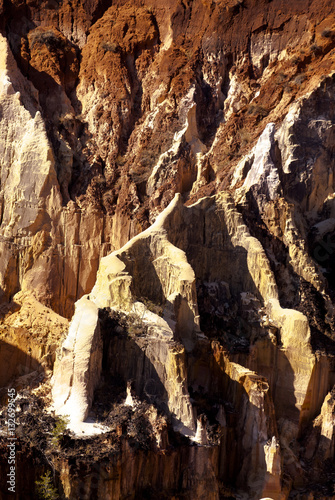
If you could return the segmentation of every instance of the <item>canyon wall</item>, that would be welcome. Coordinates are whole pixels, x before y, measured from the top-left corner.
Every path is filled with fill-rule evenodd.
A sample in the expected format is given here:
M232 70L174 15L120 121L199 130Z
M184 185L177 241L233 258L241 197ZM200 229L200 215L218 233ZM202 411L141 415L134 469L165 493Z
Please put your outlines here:
M331 1L246 0L142 1L44 1L6 0L0 3L0 394L5 405L7 386L14 385L29 402L20 404L18 467L26 467L24 456L29 448L37 469L27 468L25 481L19 482L16 498L35 498L35 481L48 470L62 498L168 498L173 499L270 498L274 500L334 498L334 387L335 381L334 280L335 11ZM32 433L34 404L40 405L40 443ZM56 442L50 437L60 418L66 418L68 428ZM1 440L1 460L6 462L5 445Z

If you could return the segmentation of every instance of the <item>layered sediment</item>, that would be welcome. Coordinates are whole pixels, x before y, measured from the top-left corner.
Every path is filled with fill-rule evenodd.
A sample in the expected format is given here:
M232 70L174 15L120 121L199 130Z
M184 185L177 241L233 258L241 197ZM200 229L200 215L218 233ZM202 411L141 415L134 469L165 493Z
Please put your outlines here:
M1 402L9 385L22 392L17 402L19 418L18 467L25 468L25 481L18 482L17 498L34 498L36 479L51 469L54 484L63 498L198 498L303 499L334 498L334 396L335 372L333 232L335 227L334 180L335 13L331 0L303 2L236 0L179 2L72 2L3 2L0 6L0 360ZM24 457L28 451L37 464L34 472ZM3 436L1 462L6 462ZM33 426L43 429L36 438Z

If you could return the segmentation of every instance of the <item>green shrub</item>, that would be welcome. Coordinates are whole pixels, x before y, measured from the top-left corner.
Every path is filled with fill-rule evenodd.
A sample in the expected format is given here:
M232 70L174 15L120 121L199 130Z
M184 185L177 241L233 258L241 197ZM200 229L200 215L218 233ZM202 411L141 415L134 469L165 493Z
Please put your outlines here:
M139 299L146 307L148 310L162 317L163 315L163 306L160 304L156 304L150 300L142 297L142 298Z
M52 431L53 436L52 440L52 444L55 446L59 445L59 443L66 429L69 422L69 417L67 416L63 416L65 417L58 416L60 417L57 417L55 426L53 430Z
M128 335L133 336L141 335L147 332L148 328L144 321L146 310L141 306L134 303L132 307L131 314L127 318L128 323L127 328ZM156 304L148 298L142 297L138 300L143 303L148 310L162 317L163 315L163 304Z
M52 480L50 471L48 471L43 477L42 475L39 481L38 479L35 483L36 488L36 492L39 498L43 500L56 500L60 497L59 496L56 489L53 485L53 480Z

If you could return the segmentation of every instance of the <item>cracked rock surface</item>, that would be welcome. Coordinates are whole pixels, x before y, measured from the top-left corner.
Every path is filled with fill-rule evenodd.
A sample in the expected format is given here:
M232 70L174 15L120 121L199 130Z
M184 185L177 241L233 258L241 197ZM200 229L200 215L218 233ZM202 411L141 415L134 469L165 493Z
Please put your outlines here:
M334 322L335 276L334 254L335 206L335 12L332 0L306 2L239 0L148 1L68 0L46 1L0 1L0 397L1 406L0 468L7 469L6 420L7 387L15 387L17 422L17 466L21 475L14 498L36 498L36 480L49 471L60 498L211 500L230 499L335 499L334 434L335 339ZM2 492L7 490L5 479L0 479Z

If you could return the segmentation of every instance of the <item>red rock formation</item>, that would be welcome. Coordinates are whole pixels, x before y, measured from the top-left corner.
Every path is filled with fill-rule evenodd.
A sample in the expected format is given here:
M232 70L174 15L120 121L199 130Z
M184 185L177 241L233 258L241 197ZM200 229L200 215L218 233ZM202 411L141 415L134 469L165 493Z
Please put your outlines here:
M49 377L58 351L52 388L57 410L74 406L67 403L77 401L76 425L92 411L99 414L99 396L109 417L100 417L109 425L118 419L103 398L104 379L121 380L120 394L110 399L124 414L124 404L117 398L134 376L134 419L143 419L155 437L140 444L150 448L150 457L144 466L144 448L131 450L134 423L129 416L117 424L119 454L115 465L109 456L99 491L100 498L138 498L146 494L153 473L152 488L170 498L193 498L187 488L198 498L218 498L242 494L252 498L294 498L299 487L301 498L318 498L316 482L320 481L320 495L331 499L334 470L334 292L333 235L335 227L334 182L335 11L332 0L234 0L130 1L0 0L0 260L1 339L7 353L23 367L21 371L12 366L0 371L3 386L19 375L18 387L40 383L40 372ZM82 479L79 461L71 471L69 446L56 465L56 481L66 498L95 494L90 475ZM180 431L188 436L180 447L170 444ZM71 318L77 301L76 314L67 333L67 319ZM195 421L202 421L196 438ZM39 391L51 392L48 384ZM88 328L88 306L92 312Z

